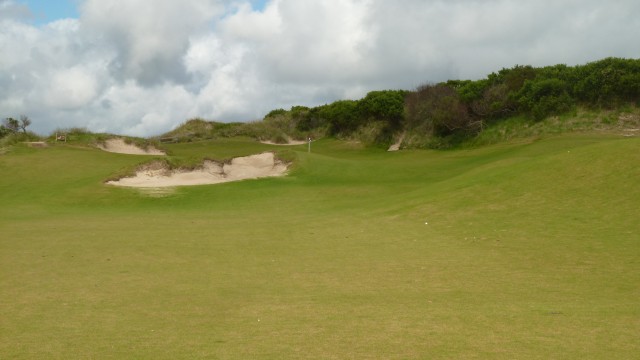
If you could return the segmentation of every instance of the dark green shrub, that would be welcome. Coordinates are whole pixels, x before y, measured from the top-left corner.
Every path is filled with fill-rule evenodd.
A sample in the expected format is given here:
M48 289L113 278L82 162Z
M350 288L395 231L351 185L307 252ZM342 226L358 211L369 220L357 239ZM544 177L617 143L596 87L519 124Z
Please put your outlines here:
M534 119L539 120L551 115L556 115L569 110L573 107L573 99L568 95L566 83L562 80L555 78L550 79L526 81L518 96L518 100L522 110L530 114Z

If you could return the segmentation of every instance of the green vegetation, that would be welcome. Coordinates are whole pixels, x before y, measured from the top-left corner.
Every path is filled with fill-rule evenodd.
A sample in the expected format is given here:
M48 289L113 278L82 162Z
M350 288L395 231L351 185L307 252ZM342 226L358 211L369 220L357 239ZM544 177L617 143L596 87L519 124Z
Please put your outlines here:
M402 133L406 134L403 146L407 148L449 148L476 142L485 130L505 122L513 123L513 118L522 118L528 120L529 125L553 117L585 110L590 111L613 110L628 107L637 107L640 102L640 60L631 59L608 58L599 61L573 67L558 65L539 68L518 65L509 69L503 69L477 81L465 80L451 80L443 83L423 85L414 91L391 90L370 92L365 98L358 100L343 100L313 108L293 107L290 112L279 108L269 113L264 120L275 117L288 121L299 132L311 132L343 139L357 139L368 145L388 145Z
M8 134L13 133L18 133L21 129L23 133L27 133L26 128L31 125L31 121L26 115L21 115L20 120L10 117L6 118L3 123L0 127L0 137L6 136Z
M297 163L290 176L210 186L183 187L155 194L103 185L103 181L116 172L149 160L61 143L38 149L19 144L0 158L0 273L0 357L15 359L46 358L224 359L463 358L499 358L628 359L638 355L640 276L637 206L640 202L638 138L592 134L560 136L453 151L411 150L393 153L349 142L327 139L316 141L310 154L303 145L287 151ZM201 157L220 159L277 148L246 139L166 144L176 160Z
M10 146L22 142L36 141L40 138L35 134L27 130L27 126L31 125L31 121L26 115L21 115L20 120L10 117L6 118L0 126L0 154L7 152Z
M173 143L178 142L188 142L226 138L248 137L261 141L270 141L276 143L286 143L292 140L302 139L305 137L295 130L288 118L283 118L276 115L277 111L272 111L273 115L265 117L265 121L259 121L244 123L222 123L195 118L187 121L175 129L160 136L156 140L163 142Z
M160 141L175 142L183 142L237 137L242 136L256 139L262 141L269 141L280 144L287 143L292 140L304 140L309 137L316 139L326 136L341 138L351 138L356 137L368 144L386 143L390 141L394 133L401 129L403 116L405 91L372 91L364 98L358 101L344 100L313 108L301 106L293 106L291 110L277 109L271 111L260 121L245 123L222 123L207 121L200 119L191 119L174 130L160 136Z

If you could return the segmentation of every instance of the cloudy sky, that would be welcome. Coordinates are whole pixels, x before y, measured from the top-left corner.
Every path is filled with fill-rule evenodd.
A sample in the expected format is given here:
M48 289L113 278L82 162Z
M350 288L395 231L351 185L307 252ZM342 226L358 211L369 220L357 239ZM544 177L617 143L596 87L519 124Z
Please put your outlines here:
M412 89L424 83L455 79L479 79L506 66L525 65L581 64L611 56L630 58L640 58L640 2L636 0L448 0L20 0L0 0L0 117L27 115L34 121L31 128L42 136L58 128L85 127L92 131L147 136L162 134L193 116L223 122L260 120L269 110L300 105L314 106L342 99L357 99L374 89Z

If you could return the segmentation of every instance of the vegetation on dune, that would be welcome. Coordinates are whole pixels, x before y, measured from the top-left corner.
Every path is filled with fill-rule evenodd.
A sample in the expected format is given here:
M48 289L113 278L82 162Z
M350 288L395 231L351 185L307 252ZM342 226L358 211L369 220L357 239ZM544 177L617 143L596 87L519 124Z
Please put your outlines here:
M307 108L301 113L296 106L288 112L281 109L274 112L281 118L289 118L297 130L308 131L322 129L330 136L360 138L363 128L378 128L378 135L366 139L369 144L390 144L394 133L406 132L404 147L447 147L464 142L472 142L489 128L500 126L504 122L514 123L513 119L521 119L524 127L534 127L543 120L581 112L594 112L622 110L634 117L640 100L640 60L609 58L600 61L573 67L558 65L539 68L518 65L509 69L503 69L477 81L465 80L453 80L437 84L424 85L413 91L375 91L358 101L343 100L314 108ZM593 124L598 128L603 128L603 122ZM631 127L639 123L628 122ZM570 131L569 126L560 126Z
M111 134L109 133L94 133L86 128L80 127L74 127L70 128L65 128L57 129L45 138L47 142L52 143L58 142L58 141L77 145L92 146L104 146L109 139L120 138L127 144L134 145L144 150L146 150L152 147L163 151L167 151L158 140L153 138L144 138Z
M22 142L27 142L40 140L38 136L32 132L27 131L27 127L31 125L32 121L26 115L21 115L19 120L11 117L5 118L3 122L0 126L0 153L4 153L9 146Z
M276 143L286 143L292 140L299 140L304 138L291 124L290 118L284 118L276 116L267 116L264 121L257 121L245 123L224 123L212 121L208 121L198 118L191 119L185 122L173 130L155 138L158 141L167 143L180 142L187 142L225 138L243 137L252 138L261 141L270 141Z
M0 126L0 137L13 133L21 131L26 134L26 128L33 122L25 115L21 115L19 120L11 117L6 118Z
M47 136L40 136L26 129L33 122L27 117L22 115L19 120L12 118L6 118L0 128L0 148L4 153L12 146L19 143L28 142L34 142L43 143L51 145L57 142L62 142L76 145L89 146L105 145L107 140L115 138L121 138L127 144L131 144L145 150L153 147L160 150L164 150L161 142L153 138L144 138L118 135L106 133L95 133L83 127L59 128L55 130Z

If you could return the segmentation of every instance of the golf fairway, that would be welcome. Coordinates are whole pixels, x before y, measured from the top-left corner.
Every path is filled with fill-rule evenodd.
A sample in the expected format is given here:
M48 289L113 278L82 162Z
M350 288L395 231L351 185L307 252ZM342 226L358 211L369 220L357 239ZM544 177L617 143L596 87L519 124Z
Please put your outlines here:
M403 151L391 153L333 140L316 141L310 154L305 144L283 150L293 161L288 176L213 185L181 187L155 192L104 185L114 174L149 160L135 155L115 154L81 146L61 145L38 149L18 145L0 159L0 359L565 359L633 359L640 353L640 151L640 139L593 135L567 135L539 140L454 151ZM243 140L168 145L173 157L225 159L283 148Z

